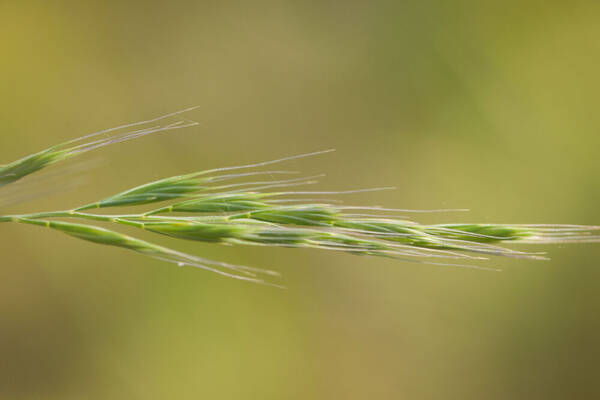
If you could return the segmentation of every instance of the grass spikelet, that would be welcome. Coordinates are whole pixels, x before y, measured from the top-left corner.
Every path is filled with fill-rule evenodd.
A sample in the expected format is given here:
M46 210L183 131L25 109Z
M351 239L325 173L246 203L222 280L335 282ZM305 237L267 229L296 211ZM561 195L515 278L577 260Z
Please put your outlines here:
M4 186L17 181L24 177L65 159L70 157L68 150L60 150L49 149L30 155L7 165L0 167L0 187Z
M139 127L167 119L192 110L198 107L193 107L149 120L133 123L87 135L49 148L0 167L0 187L17 181L40 170L62 161L82 154L91 150L109 145L123 142L159 132L190 127L198 124L192 121L182 120L163 125L156 125L131 131L122 131L129 127Z
M98 244L119 247L161 260L177 264L179 266L191 266L207 270L228 277L274 286L281 286L276 284L270 283L261 278L256 278L260 274L273 277L279 277L277 272L212 261L176 251L126 235L103 228L88 225L56 221L51 221L23 218L19 218L18 222L40 226L60 231L70 236Z

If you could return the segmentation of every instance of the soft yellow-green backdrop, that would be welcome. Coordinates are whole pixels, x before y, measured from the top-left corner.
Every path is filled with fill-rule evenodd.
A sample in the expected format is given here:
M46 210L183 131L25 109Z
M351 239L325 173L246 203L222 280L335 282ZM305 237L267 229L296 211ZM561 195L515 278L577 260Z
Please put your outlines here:
M335 147L335 154L290 163L289 168L329 173L320 190L395 185L398 191L353 195L351 202L406 208L468 207L470 214L424 215L421 222L452 221L599 224L600 130L600 4L596 1L237 1L233 2L173 1L0 1L0 164L73 137L195 105L202 107L188 116L201 125L89 153L79 175L47 178L54 195L9 208L10 212L68 208L164 176ZM284 291L226 279L199 270L179 268L114 248L96 246L35 227L0 225L0 399L589 399L600 396L600 295L599 244L546 247L554 258L549 262L495 259L487 264L503 268L502 273L429 266L308 250L228 247L156 240L210 258L281 270L290 289ZM75 190L66 190L73 179L85 179Z

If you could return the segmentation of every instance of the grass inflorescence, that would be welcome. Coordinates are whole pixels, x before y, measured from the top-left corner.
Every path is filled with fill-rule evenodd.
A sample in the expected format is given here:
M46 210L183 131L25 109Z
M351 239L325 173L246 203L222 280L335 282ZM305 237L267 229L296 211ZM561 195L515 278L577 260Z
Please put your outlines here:
M322 196L328 196L384 189L380 188L334 192L300 191L293 187L314 184L319 177L289 177L296 172L269 168L290 160L323 154L329 150L293 156L249 165L213 169L157 180L70 210L0 216L0 222L16 222L48 228L94 243L119 247L182 266L198 267L229 277L278 286L274 281L280 275L272 271L212 261L151 243L113 230L95 226L93 222L107 222L115 226L123 225L178 239L214 243L263 246L301 247L446 265L486 269L473 260L481 260L491 255L544 260L544 254L516 250L505 247L506 243L546 243L599 242L600 236L594 234L600 227L574 225L452 224L425 225L403 218L386 215L390 213L411 211L371 207L347 206L336 200L327 200ZM0 168L0 189L48 166L97 148L163 131L192 126L197 123L183 119L167 124L159 123L167 118L176 117L189 109L150 120L126 125L85 136L28 156ZM109 214L106 209L114 207L135 207L144 206L150 209L127 214Z

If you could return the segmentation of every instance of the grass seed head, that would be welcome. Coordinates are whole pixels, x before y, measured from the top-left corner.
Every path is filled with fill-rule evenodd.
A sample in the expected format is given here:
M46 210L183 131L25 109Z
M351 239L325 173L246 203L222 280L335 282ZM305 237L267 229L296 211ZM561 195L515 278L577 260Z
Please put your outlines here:
M332 206L329 200L308 200L305 196L349 194L382 189L375 189L328 192L273 192L274 188L288 187L315 183L314 177L274 180L270 175L288 173L288 171L266 171L236 172L245 169L255 168L329 152L325 151L288 157L270 161L241 166L220 168L162 179L124 191L94 203L73 210L21 215L0 215L0 222L20 222L46 227L92 243L119 247L173 263L201 268L229 277L264 283L257 275L275 276L272 272L207 260L154 244L104 228L55 220L59 218L73 218L123 224L179 239L216 243L313 248L347 252L353 254L398 258L422 262L433 257L471 259L481 259L483 255L492 255L540 259L540 254L512 250L501 245L514 242L540 243L600 242L597 226L557 225L450 224L425 225L392 216L380 215L384 211L401 211L376 207ZM157 123L184 111L95 133L53 147L0 167L0 188L56 163L97 148L145 136L153 133L192 126L194 122L182 120L171 123ZM170 205L143 214L117 215L82 213L85 209L143 205L170 200ZM221 182L257 175L269 175L271 180L248 182ZM366 210L371 214L350 214L350 210ZM187 213L196 215L182 216L173 213ZM435 263L437 265L465 265Z

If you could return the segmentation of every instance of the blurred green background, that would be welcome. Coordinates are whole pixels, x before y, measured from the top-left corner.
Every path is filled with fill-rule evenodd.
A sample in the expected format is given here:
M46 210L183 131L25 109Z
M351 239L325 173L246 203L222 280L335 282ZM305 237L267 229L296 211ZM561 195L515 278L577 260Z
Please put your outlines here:
M201 125L89 153L82 186L71 192L65 188L73 176L51 181L56 195L3 210L12 212L62 209L86 203L149 180L202 169L253 162L335 147L333 155L288 163L285 167L329 175L318 187L322 190L395 185L399 190L350 196L348 202L406 208L470 207L470 214L440 214L417 216L423 222L499 222L600 224L599 189L600 2L594 1L428 1L214 2L192 1L62 2L0 1L0 162L6 162L77 136L199 104L200 108L188 116ZM439 267L315 251L214 246L153 239L205 257L282 271L289 289L284 291L226 279L194 269L179 268L114 248L96 246L33 226L0 225L0 398L5 399L335 399L576 399L600 397L600 294L599 245L540 247L554 258L548 262L494 259L485 264L503 268L502 273Z

